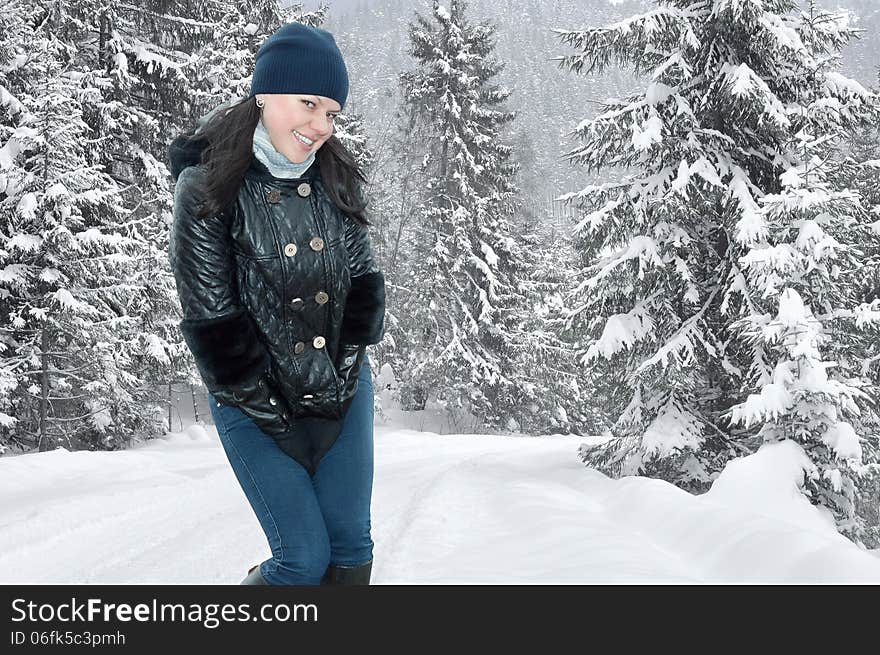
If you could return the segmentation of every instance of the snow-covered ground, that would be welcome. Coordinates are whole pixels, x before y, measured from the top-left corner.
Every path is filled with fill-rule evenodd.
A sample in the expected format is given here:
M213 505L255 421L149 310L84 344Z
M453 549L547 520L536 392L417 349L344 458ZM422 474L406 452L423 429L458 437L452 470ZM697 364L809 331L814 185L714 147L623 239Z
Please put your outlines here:
M375 482L373 496L374 584L515 584L813 582L880 583L880 558L848 542L796 490L802 452L792 443L777 444L729 465L710 492L698 498L660 481L641 478L612 479L584 467L575 454L583 438L568 436L545 437L448 435L377 425ZM69 452L65 450L0 459L0 583L237 584L249 566L271 555L260 528L229 467L213 427L194 426L124 452Z

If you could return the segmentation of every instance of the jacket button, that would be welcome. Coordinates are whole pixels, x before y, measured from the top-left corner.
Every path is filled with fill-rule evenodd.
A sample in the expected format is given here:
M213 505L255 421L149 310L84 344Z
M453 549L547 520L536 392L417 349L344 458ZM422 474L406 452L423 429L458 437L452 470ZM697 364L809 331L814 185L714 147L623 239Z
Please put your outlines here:
M285 245L284 250L285 255L289 257L293 257L297 252L297 245L294 243L289 243Z
M267 191L266 196L268 202L273 203L279 203L281 200L281 193L275 189Z
M330 299L327 293L323 291L319 291L315 296L315 300L318 304L323 305Z
M313 346L317 349L324 347L325 343L325 338L322 336L316 336L313 340Z
M309 196L311 192L311 188L308 183L302 182L297 188L297 192L301 197L305 197Z
M263 379L259 379L261 380L258 380L258 385L260 389L264 388L264 383Z
M351 365L354 360L354 357L352 356L347 356L346 358L345 356L344 363L347 365Z
M311 248L316 251L322 250L324 246L324 242L322 238L316 236L311 239L309 243Z
M272 395L269 399L270 404L274 406L277 405L277 401L275 397L273 396Z
M294 351L296 354L300 354L304 351L305 347L305 343L300 341L296 343L294 347Z
M303 305L303 299L298 297L291 300L291 305L292 309L297 310L301 309Z

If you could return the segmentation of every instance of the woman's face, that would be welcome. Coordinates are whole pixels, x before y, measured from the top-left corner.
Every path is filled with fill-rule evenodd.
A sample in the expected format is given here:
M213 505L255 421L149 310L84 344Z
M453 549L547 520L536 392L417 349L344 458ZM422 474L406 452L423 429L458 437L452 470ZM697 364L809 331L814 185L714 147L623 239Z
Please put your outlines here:
M333 118L341 109L339 102L326 97L308 94L256 94L256 97L263 100L265 104L262 110L262 122L268 133L275 149L294 163L301 163L320 148L333 133ZM311 144L304 143L298 136L310 141Z

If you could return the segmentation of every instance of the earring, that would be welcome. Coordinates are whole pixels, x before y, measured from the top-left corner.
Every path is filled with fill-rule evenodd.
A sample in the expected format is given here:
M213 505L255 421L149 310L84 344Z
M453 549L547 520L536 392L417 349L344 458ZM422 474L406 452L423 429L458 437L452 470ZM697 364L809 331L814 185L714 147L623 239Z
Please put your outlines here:
M258 108L264 108L265 104L265 100L257 98L259 99L256 100L256 104Z

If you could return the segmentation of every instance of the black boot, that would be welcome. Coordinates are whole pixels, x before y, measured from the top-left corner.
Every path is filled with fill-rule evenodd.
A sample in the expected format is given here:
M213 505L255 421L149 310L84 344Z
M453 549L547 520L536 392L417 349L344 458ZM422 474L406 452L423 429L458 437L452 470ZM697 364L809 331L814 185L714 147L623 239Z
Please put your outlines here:
M369 585L371 573L372 559L364 564L354 566L334 565L330 564L321 581L321 585Z
M247 576L238 584L243 585L267 585L269 584L262 575L260 569L259 564L250 568Z

